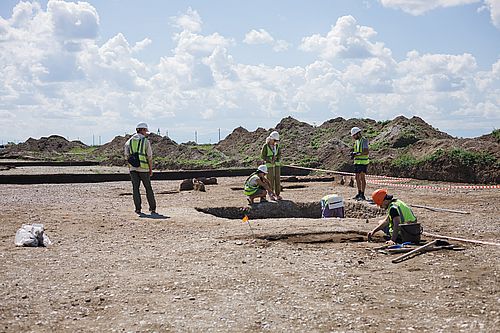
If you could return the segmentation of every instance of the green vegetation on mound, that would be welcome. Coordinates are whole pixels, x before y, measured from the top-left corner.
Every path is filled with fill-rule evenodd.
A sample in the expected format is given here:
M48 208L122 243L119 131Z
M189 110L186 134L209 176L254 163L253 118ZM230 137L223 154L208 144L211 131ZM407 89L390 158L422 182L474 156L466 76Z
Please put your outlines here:
M401 154L391 162L392 165L399 168L413 168L428 162L433 162L446 159L452 161L455 165L468 167L489 166L493 166L499 163L498 159L490 153L482 151L478 152L469 151L459 148L454 148L449 151L439 149L432 153L432 154L419 159L407 153Z
M212 169L232 167L254 167L261 163L260 153L266 138L272 130L278 130L281 136L282 160L284 164L343 171L353 171L353 161L348 157L353 148L353 141L349 130L354 126L360 127L369 142L371 164L369 173L425 179L493 183L500 183L500 130L495 130L488 134L477 138L465 139L454 138L429 125L419 117L408 118L400 116L392 120L376 121L369 119L344 119L339 117L326 121L319 126L313 126L290 117L283 118L274 128L266 129L258 128L254 131L249 131L242 127L237 128L223 140L216 144L197 144L193 142L179 144L167 137L163 137L152 133L149 137L153 151L155 169L163 170L174 169ZM101 146L88 146L78 141L68 141L63 137L56 135L37 139L30 138L23 144L10 145L0 152L2 158L20 158L59 161L97 161L104 165L125 166L126 162L123 153L123 148L130 135L118 136L111 141Z
M493 130L491 134L492 134L493 138L494 138L498 141L496 142L500 142L500 129L497 129Z

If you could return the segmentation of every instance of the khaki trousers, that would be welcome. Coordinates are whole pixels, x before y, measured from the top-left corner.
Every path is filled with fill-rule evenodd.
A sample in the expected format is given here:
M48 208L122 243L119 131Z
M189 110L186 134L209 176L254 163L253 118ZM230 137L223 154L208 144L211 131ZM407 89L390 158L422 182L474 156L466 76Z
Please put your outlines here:
M279 166L275 166L273 167L268 167L268 172L267 177L271 185L271 188L276 195L280 195L281 189L280 179L281 173L281 167Z

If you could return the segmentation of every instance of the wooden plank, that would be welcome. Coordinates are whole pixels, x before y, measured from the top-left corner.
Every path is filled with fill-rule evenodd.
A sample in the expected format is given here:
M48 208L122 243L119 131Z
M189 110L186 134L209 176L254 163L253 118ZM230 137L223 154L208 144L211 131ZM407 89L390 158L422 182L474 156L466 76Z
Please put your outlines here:
M448 209L444 208L440 208L428 206L418 205L410 204L411 207L422 208L434 211L438 211L455 213L462 214L470 214L470 212L455 210Z
M432 246L438 242L438 240L433 240L435 241L432 241L409 252L392 260L392 263L398 263L403 261L414 254L415 254L424 250L427 248Z
M471 243L486 245L500 246L500 243L485 241L471 239L467 239L442 235L430 233L428 232L423 232L422 234L426 236L443 239L447 239L452 240L464 242Z

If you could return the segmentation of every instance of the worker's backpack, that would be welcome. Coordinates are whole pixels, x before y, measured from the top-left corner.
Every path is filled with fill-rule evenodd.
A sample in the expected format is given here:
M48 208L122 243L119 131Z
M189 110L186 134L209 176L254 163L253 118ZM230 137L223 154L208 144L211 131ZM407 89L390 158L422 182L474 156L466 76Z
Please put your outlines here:
M132 149L132 143L130 146L130 154L128 160L128 162L131 166L136 167L140 167L140 162L139 153L142 149L142 147L144 143L144 139L145 138L141 139L138 146L138 150L137 152L133 152Z

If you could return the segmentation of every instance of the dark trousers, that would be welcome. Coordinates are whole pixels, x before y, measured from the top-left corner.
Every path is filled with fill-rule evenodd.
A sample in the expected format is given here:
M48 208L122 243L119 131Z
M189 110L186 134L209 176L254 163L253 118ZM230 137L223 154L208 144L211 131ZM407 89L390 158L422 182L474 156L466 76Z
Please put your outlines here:
M142 182L146 190L146 195L149 206L149 211L156 211L156 203L151 183L149 172L144 172L130 171L130 174L133 187L133 197L135 208L135 210L140 211L141 209L140 182Z

